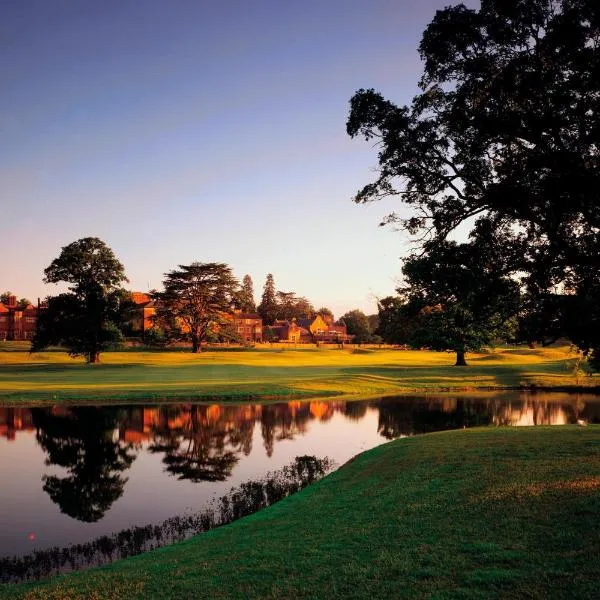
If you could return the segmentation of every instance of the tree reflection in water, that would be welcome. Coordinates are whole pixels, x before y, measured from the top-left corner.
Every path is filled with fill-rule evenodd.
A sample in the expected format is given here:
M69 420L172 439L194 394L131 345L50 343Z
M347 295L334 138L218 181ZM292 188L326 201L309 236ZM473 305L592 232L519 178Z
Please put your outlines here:
M431 399L425 402L414 398L395 398L383 399L378 402L379 414L378 432L387 439L392 439L402 436L468 427L481 426L490 424L492 417L485 402L477 402L449 397Z
M111 407L75 407L61 410L41 408L32 408L32 420L36 430L36 439L47 453L46 465L58 465L68 470L68 476L43 475L43 489L65 514L83 522L95 522L100 520L115 501L122 495L127 478L122 475L131 465L136 456L131 445L114 439L113 434L119 423L119 409Z
M286 404L271 404L262 406L261 417L261 431L265 450L268 457L272 457L275 441L289 440L293 439L297 435L306 433L307 421L312 418L310 411L310 403L297 401L293 401Z
M344 404L343 411L344 414L349 420L357 422L361 421L364 417L366 415L367 409L370 403L366 401L360 401L349 401Z
M170 406L154 429L154 439L147 449L153 453L164 453L163 461L167 472L178 477L195 482L206 481L224 481L229 477L241 454L248 455L252 448L252 437L254 426L254 415L246 415L246 408L252 412L253 407L225 407L217 405Z

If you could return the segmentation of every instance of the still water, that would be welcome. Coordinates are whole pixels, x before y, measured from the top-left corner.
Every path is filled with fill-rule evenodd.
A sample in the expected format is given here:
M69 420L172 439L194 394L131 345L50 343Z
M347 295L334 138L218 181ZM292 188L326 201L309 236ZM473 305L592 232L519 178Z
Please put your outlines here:
M600 396L566 394L519 394L515 392L472 396L457 395L435 395L424 397L401 397L355 402L298 401L264 405L200 404L195 403L103 406L0 407L0 556L22 555L38 549L84 542L133 526L159 523L167 518L202 510L211 500L228 492L233 486L282 467L300 455L328 456L340 465L356 454L394 438L426 432L483 425L532 425L572 423L579 419L600 423Z

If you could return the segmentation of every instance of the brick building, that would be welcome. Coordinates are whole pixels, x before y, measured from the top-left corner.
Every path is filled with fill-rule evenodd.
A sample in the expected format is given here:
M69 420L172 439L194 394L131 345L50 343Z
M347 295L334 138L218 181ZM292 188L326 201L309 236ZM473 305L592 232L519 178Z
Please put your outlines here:
M37 316L40 306L36 307L31 304L24 307L18 305L16 296L10 295L5 303L0 303L0 340L13 340L17 341L24 340L31 340L35 332Z

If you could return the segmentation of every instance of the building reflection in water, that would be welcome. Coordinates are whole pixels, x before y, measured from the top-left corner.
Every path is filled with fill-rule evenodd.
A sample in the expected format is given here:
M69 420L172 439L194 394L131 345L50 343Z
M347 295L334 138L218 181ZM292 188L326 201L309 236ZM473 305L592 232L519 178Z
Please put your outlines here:
M140 452L145 451L159 456L166 472L173 477L194 482L227 480L241 457L249 455L252 450L254 431L258 425L266 455L271 458L276 443L305 435L310 423L316 421L327 424L336 413L356 423L364 419L370 411L377 411L377 432L385 439L434 431L486 425L538 425L572 423L581 418L600 423L600 404L597 397L568 394L528 394L502 393L472 398L460 395L442 395L426 397L400 397L366 401L340 402L314 401L255 405L207 404L186 403L148 406L97 407L55 406L47 408L0 408L0 436L9 441L14 440L18 432L35 432L36 440L46 455L46 466L58 465L66 470L66 475L43 475L43 489L62 512L80 521L97 522L122 494L127 480L126 473Z

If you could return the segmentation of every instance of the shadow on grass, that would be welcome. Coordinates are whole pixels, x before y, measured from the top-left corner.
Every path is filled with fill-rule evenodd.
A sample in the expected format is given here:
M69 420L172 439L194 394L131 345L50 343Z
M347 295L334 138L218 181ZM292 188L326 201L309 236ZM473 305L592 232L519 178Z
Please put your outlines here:
M466 367L444 366L435 367L427 366L417 366L401 367L394 365L352 367L340 369L346 375L359 377L364 375L397 380L398 382L410 387L418 387L424 385L431 387L437 384L441 387L465 387L480 386L485 382L486 386L516 388L530 386L536 378L545 378L560 379L570 375L570 370L563 363L549 362L530 365L498 364L486 366L470 365Z
M54 373L74 371L80 372L85 371L91 372L95 369L105 371L121 371L150 366L143 363L102 364L104 363L88 364L79 362L70 364L68 363L43 363L21 364L0 364L0 377L2 374L19 375L24 375Z

